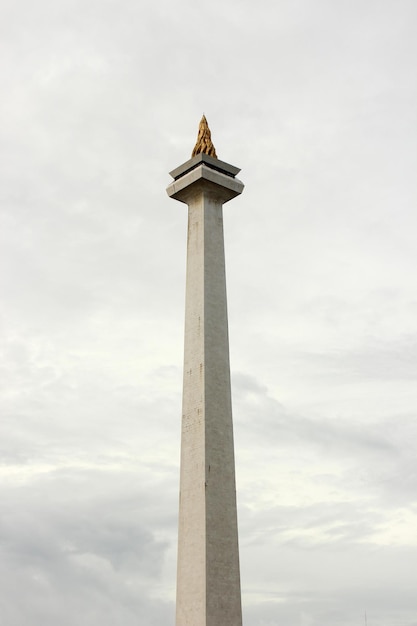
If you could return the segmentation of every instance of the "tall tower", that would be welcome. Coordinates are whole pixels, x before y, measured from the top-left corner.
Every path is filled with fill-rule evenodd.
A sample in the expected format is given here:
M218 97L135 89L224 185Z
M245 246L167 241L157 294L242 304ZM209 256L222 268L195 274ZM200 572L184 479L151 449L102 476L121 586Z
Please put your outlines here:
M203 115L192 158L170 173L174 180L167 189L168 196L188 205L188 232L184 364L178 549L176 626L241 626L242 622L232 416L222 207L224 203L242 193L244 186L235 176L241 170L217 159L206 119Z

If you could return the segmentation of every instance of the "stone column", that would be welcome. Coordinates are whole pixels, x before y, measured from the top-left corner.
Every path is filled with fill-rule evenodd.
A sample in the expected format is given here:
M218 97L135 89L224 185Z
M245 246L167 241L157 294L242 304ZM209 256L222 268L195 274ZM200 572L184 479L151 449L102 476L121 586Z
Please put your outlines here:
M176 626L238 626L242 625L233 436L229 357L222 205L241 193L244 185L234 177L240 170L204 153L199 153L170 174L175 180L167 189L169 196L188 205L188 233L184 365L178 552Z

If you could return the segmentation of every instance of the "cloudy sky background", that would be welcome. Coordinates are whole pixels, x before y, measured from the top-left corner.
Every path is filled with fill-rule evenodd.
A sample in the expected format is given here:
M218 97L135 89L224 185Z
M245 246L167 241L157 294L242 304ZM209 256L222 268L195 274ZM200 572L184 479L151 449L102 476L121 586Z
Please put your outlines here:
M0 373L0 623L5 626L164 626L174 623L176 538L185 276L186 207L167 198L168 172L189 158L203 111L207 116L219 157L242 168L245 194L224 207L244 617L245 626L362 626L390 626L417 626L417 506L416 493L417 341L416 214L417 6L415 0L239 0L202 2L158 0L1 0L0 139L1 248Z

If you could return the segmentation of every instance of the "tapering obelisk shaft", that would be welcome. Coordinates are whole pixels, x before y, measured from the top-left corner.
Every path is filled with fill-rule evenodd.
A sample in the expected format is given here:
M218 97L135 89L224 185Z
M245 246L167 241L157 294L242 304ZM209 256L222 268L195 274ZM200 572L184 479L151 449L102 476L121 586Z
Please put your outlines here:
M222 205L242 191L243 185L233 176L238 170L205 154L199 154L172 173L175 179L168 189L169 196L188 204L188 233L183 402L177 582L177 626L242 626L236 501L227 314Z

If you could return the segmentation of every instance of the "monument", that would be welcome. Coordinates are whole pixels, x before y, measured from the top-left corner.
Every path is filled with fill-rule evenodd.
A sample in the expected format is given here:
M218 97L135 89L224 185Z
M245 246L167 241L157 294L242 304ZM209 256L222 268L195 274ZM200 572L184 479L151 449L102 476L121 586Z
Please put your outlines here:
M236 177L240 169L218 159L212 141L206 118L202 116L197 142L190 159L170 173L174 180L166 190L170 197L188 205L188 229L184 363L177 577L176 626L241 626L242 622L232 417L223 227L223 204L242 193L244 186Z

